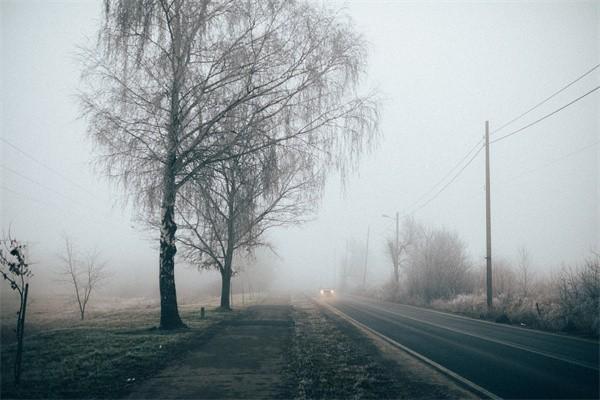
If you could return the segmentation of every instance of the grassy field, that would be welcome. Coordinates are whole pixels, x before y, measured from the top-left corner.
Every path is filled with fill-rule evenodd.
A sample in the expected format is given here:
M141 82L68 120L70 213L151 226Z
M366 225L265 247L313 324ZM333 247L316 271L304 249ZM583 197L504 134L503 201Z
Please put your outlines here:
M1 398L115 398L124 396L133 383L151 375L176 358L182 352L205 341L219 329L219 321L236 317L238 312L224 313L208 308L205 319L200 319L200 305L183 305L180 310L182 317L190 329L168 332L159 331L155 327L159 320L159 310L156 306L95 313L86 321L60 319L28 322L26 333L21 383L17 388L14 384L13 367L16 347L14 341L4 340L1 345ZM3 330L13 328L8 325L3 325ZM11 336L3 332L4 339Z

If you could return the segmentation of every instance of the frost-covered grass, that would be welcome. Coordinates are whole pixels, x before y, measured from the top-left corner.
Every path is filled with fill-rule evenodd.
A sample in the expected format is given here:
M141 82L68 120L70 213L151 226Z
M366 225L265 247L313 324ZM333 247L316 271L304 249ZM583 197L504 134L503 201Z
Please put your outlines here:
M598 328L600 316L597 299L595 304L587 304L582 300L577 302L573 310L568 309L559 297L533 293L530 297L509 296L503 295L494 298L494 307L492 312L487 312L486 297L482 294L461 294L449 300L436 300L429 305L433 308L443 311L457 313L475 318L481 318L526 327L557 332L565 332L598 338Z
M123 310L99 313L85 321L72 321L66 326L63 321L36 326L36 322L30 322L30 335L26 332L21 383L17 388L13 382L12 365L15 353L15 343L2 342L1 349L2 398L116 398L125 395L133 383L153 374L190 347L200 344L216 330L216 323L222 319L234 317L237 313L219 313L207 309L206 319L201 320L199 306L183 306L181 310L182 317L191 329L168 332L155 329L159 319L159 309L155 307Z
M584 263L574 267L564 267L559 274L545 281L538 282L524 295L506 290L494 299L494 312L490 315L486 313L485 299L482 294L469 294L459 295L449 300L438 300L431 303L433 307L447 311L456 312L477 317L485 316L489 318L497 319L503 316L503 322L508 322L519 325L554 331L561 331L598 337L600 333L600 256L596 254L592 257L587 259Z
M443 311L457 313L475 318L479 318L533 328L598 338L600 331L600 255L594 254L579 265L569 267L565 266L556 274L536 279L527 286L527 291L521 288L514 272L509 265L503 265L502 272L494 275L494 289L493 310L488 313L485 292L475 286L470 290L449 298L438 298L427 301L422 297L410 296L406 281L399 286L389 283L379 288L372 289L364 294L375 298L437 309Z
M554 317L552 313L537 314L536 303L535 298L528 298L510 297L502 295L494 298L494 309L491 313L487 311L486 295L482 294L461 294L449 300L436 300L431 303L431 307L439 310L456 313L476 318L483 318L493 320L501 319L504 316L508 318L508 322L519 325L541 329L553 329L552 321ZM545 311L549 311L549 304L544 303L541 307L543 307Z

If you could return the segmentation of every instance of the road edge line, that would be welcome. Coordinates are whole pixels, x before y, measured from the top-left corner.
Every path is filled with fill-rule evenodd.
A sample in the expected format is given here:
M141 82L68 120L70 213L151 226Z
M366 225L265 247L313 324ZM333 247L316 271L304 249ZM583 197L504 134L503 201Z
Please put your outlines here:
M502 398L485 389L471 381L448 369L428 358L414 351L394 340L380 333L356 320L329 304L320 301L313 298L314 301L336 315L350 323L361 330L371 334L393 346L402 350L450 378L463 387L471 391L479 397L495 400L502 400Z

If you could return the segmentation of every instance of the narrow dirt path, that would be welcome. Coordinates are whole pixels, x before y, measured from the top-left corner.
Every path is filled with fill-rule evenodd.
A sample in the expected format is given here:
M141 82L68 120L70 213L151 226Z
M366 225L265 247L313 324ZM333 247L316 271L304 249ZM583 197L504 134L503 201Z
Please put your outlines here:
M241 318L228 322L223 329L210 340L197 349L193 349L180 360L168 367L152 378L142 383L131 393L130 398L159 398L163 399L176 398L184 399L189 398L219 399L228 398L286 398L292 396L287 390L282 372L285 366L285 353L290 345L293 323L291 316L291 306L285 298L267 300L268 304L251 306L246 310Z
M357 329L303 296L296 296L292 302L289 297L268 298L262 304L249 307L237 318L227 321L211 339L188 351L182 358L148 380L138 383L129 398L160 399L335 399L359 398L432 399L474 398L471 394L459 388L443 376L405 354L397 354L379 346Z

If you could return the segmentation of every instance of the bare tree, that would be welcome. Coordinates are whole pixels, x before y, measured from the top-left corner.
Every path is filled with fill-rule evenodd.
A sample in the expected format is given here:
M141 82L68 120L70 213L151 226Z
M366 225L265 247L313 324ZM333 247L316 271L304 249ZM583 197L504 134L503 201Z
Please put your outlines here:
M402 226L397 238L388 238L386 248L394 267L393 276L395 284L398 285L400 278L400 268L406 265L409 248L417 243L423 235L423 227L416 222L414 218L410 217L406 217L402 222Z
M340 290L353 290L360 287L363 288L363 284L365 271L365 261L367 254L367 249L366 242L353 237L351 237L346 240L345 250L340 261L341 262L340 275L341 281Z
M213 166L210 177L204 177L203 181L192 190L181 194L182 200L188 207L180 211L182 232L178 239L185 247L185 257L191 262L205 269L217 269L222 276L221 309L231 309L230 300L231 278L238 272L233 264L238 250L252 252L256 247L268 245L263 239L264 233L272 227L301 222L304 215L311 207L318 193L319 174L307 174L310 165L305 164L306 160L285 149L271 147L261 151L234 157Z
M17 348L14 366L14 373L15 385L20 383L23 346L25 321L29 284L29 280L33 275L26 256L26 249L25 245L12 238L9 232L8 237L2 240L2 246L5 248L0 248L0 273L4 279L10 284L11 288L19 294L19 310L17 313L16 332L17 340Z
M578 330L597 335L600 333L600 254L592 251L592 256L587 258L582 265L571 267L564 266L559 274L556 284L558 293L558 305L560 316L564 322L564 329L569 330Z
M503 296L507 299L512 299L515 294L519 289L519 277L514 268L508 260L499 257L498 256L494 262L493 271L493 292L495 296ZM481 284L484 288L484 275L482 272Z
M455 233L444 230L435 229L424 233L420 240L416 242L409 252L406 271L407 277L407 290L410 297L429 303L436 299L449 299L458 294L468 292L471 288L471 266L467 258L465 245Z
M160 227L160 256L161 328L171 329L183 326L178 312L174 275L177 225L175 219L178 194L189 183L198 181L210 165L235 157L232 146L243 143L238 149L242 155L294 139L318 149L326 159L330 149L343 147L354 157L361 149L357 144L370 138L378 115L370 98L357 96L355 90L364 65L364 44L350 24L341 20L337 14L304 1L266 0L229 1L187 0L105 0L104 24L100 32L98 45L84 54L86 68L84 72L86 87L81 97L84 113L89 119L89 133L102 149L101 157L109 175L118 179L140 207L141 214Z
M531 262L529 254L527 248L523 246L519 248L518 253L518 260L519 282L520 289L521 295L524 298L528 297L530 290L532 276L531 267Z
M268 246L263 246L255 249L252 253L240 254L244 268L239 273L240 279L244 278L251 296L255 296L259 293L268 291L271 287L277 277L277 273L280 262L279 256Z
M74 295L74 299L77 303L81 320L85 319L86 308L89 302L92 292L96 291L99 287L108 277L105 264L99 261L99 251L93 251L83 257L77 254L73 244L69 238L65 236L65 252L60 257L63 263L61 272L67 282L73 286Z

